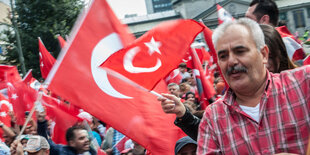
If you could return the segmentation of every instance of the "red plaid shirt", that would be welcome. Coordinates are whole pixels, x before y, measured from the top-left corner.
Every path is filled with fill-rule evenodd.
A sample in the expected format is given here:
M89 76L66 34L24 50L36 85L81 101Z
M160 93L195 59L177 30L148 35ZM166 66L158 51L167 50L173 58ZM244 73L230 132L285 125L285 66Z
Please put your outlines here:
M234 94L231 89L225 94L224 98L219 100L206 108L204 116L201 121L199 129L197 154L271 154L285 152L305 154L309 138L310 126L310 65L283 72L279 74L268 73L266 88L261 98L260 107L259 122L257 122L239 108Z

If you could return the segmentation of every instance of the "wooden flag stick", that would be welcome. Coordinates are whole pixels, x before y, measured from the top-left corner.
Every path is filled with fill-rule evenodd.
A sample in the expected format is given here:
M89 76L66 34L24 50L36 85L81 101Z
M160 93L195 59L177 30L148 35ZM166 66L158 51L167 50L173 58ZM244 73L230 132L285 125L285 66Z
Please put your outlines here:
M35 102L35 103L28 116L27 117L26 121L25 121L23 126L20 132L16 138L16 139L20 139L20 138L24 131L32 116L36 109L38 103L40 103L42 98L43 93L44 92L40 91L36 101Z

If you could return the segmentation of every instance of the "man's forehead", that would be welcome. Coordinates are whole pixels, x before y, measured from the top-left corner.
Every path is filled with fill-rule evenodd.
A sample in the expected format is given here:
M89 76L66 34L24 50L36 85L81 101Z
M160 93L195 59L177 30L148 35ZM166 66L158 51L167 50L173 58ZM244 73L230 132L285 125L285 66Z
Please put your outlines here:
M217 47L216 51L217 50L223 46L231 46L231 44L240 44L237 46L239 46L250 40L245 40L246 37L248 39L250 35L250 32L246 26L238 24L234 24L229 26L228 26L221 37L218 39L216 47Z
M76 129L78 130L74 130L74 132L76 136L80 136L83 135L88 134L87 131L88 130L82 129Z

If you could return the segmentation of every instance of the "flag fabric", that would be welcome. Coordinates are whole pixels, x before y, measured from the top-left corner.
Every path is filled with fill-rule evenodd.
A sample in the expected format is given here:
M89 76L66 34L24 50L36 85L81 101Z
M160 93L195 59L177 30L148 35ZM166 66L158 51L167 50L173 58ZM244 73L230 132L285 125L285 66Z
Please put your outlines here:
M226 11L223 7L218 4L217 5L218 19L218 23L221 24L224 22L230 21L234 20L234 19L230 13Z
M7 83L9 82L11 83L18 82L22 80L20 76L16 67L17 66L1 65L0 66L0 89L6 88L7 87Z
M8 113L13 111L12 104L10 103L9 102L7 98L3 96L0 92L0 121L5 125L8 127L11 127L11 118L9 114ZM3 130L4 129L0 128L0 139L3 139Z
M105 67L117 72L147 89L152 90L157 83L163 78L167 76L171 71L177 67L185 55L188 49L195 38L197 34L201 32L203 28L199 23L193 20L176 20L174 21L164 22L149 31L145 34L139 38L131 45L115 53L106 60L100 67L106 68Z
M46 109L46 114L52 122L52 126L53 126L51 133L51 137L53 141L57 144L62 144L66 145L67 144L65 136L66 130L75 124L75 123L80 122L83 120L77 116L79 113L79 109L75 107L72 105L68 105L64 103L59 100L47 95L43 95L42 98L42 104Z
M64 37L61 37L59 34L57 37L59 44L61 48L65 48L63 47L66 45L66 41L62 38Z
M33 79L32 73L32 69L30 69L24 77L23 80L24 83L32 88L36 90L39 90L40 89L45 91L46 94L46 90L44 89L43 88L43 87L39 81L34 78Z
M65 48L62 52L60 58L55 65L46 81L49 89L67 100L71 103L83 109L143 146L148 150L155 154L173 154L174 146L178 138L177 129L173 123L175 116L165 114L162 110L156 96L131 85L124 81L107 74L107 72L99 67L109 55L123 48L123 45L127 45L132 40L132 36L128 34L127 29L118 20L105 0L93 0L88 9L78 21L77 25L74 29L74 33Z
M39 46L40 66L40 67L42 78L46 79L47 76L54 64L56 60L55 59L48 51L45 47L41 39L39 38L38 37Z
M299 60L303 60L306 56L303 48L301 44L300 45L300 41L295 39L295 38L291 33L286 26L280 26L282 27L277 27L276 30L278 31L282 38L284 43L285 43L286 48L289 58L293 61Z
M167 84L172 83L180 84L182 80L182 74L181 76L180 72L178 68L176 69L175 69L172 71L170 73L165 79L165 81Z
M25 113L26 111L30 112L32 108L37 97L37 91L33 89L28 86L22 81L20 82L9 83L7 84L8 88L8 93L9 101L13 106L13 110L15 115L17 119L17 124L22 125L23 125L26 116ZM34 116L33 114L33 118L35 118Z
M6 97L0 93L0 121L6 125L6 126L11 127L11 118L8 114L8 112L13 111L13 107L12 105Z
M205 60L206 57L207 59L207 51L202 47L198 48L195 48L195 50L199 58L200 62L204 62ZM188 50L185 57L182 60L182 62L186 63L186 65L187 67L192 69L194 68L193 63L192 57L190 51Z
M115 148L120 152L124 150L125 150L125 143L130 139L128 137L124 136L120 139L120 140L115 143L117 144L114 144Z
M207 80L207 76L209 75L205 75L205 73L202 67L202 65L196 52L192 49L190 49L192 55L193 61L193 65L195 69L193 71L194 74L197 82L197 86L199 94L204 104L201 105L203 109L205 109L207 105L207 100L208 100L214 97L216 94L215 90L213 86L213 82L212 84L208 78Z

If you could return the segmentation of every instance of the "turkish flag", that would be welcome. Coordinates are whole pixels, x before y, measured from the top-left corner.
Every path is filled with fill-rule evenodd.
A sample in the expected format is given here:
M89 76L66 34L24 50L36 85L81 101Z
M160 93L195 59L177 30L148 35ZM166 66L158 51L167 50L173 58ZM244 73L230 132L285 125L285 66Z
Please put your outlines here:
M4 95L0 93L0 121L3 122L6 126L11 127L11 118L8 114L9 111L13 111L13 109L12 105L6 97L4 97Z
M50 96L44 95L42 97L42 104L46 109L46 115L51 119L53 128L51 134L52 140L57 144L62 144L66 145L67 144L65 136L66 134L67 129L74 125L74 124L78 122L83 122L81 121L83 120L76 116L79 114L79 109L71 105L66 104L61 101Z
M13 106L13 110L17 119L17 124L22 125L23 125L26 116L25 113L27 111L31 111L32 108L37 97L37 91L33 89L22 81L21 82L9 83L8 84L8 93L10 104L11 102Z
M59 35L58 34L57 38L61 48L64 48L65 44L66 46L66 41L62 38L64 37L62 37Z
M217 5L218 19L218 23L221 24L224 22L234 20L234 19L230 13L226 11L223 7L218 4Z
M289 57L292 61L301 60L305 58L306 56L306 55L301 44L300 45L300 41L295 39L295 38L291 33L286 26L282 26L280 27L276 27L276 29L279 33L281 36L286 47L287 52Z
M180 84L182 80L182 77L178 68L176 69L175 69L169 73L169 75L165 78L165 82L168 84L173 83Z
M119 73L131 80L144 87L150 90L163 78L167 76L172 70L176 68L184 57L190 45L195 38L197 34L201 32L203 28L199 23L193 20L176 20L174 21L164 22L149 31L145 34L139 38L131 45L115 53L106 60L101 66L101 67L110 69Z
M6 88L7 86L7 82L14 83L14 82L18 82L22 80L20 76L16 67L17 66L1 65L0 66L0 88L3 89L1 88Z
M209 57L207 55L207 51L202 47L200 48L195 48L195 50L198 55L200 62L204 62L205 58ZM189 68L193 69L194 67L193 65L191 53L188 50L186 54L186 55L182 60L182 62L186 63L186 66Z
M207 105L207 100L210 99L215 96L216 93L212 83L210 81L207 77L211 75L206 75L202 67L202 65L196 52L192 49L190 49L192 56L193 60L193 64L194 68L193 72L195 76L197 83L197 84L199 95L201 98L204 104L202 104L202 108L205 109Z
M132 40L132 36L128 34L126 29L120 23L109 7L105 0L94 0L78 23L75 32L69 42L67 48L60 54L62 55L55 65L46 81L49 85L48 88L52 91L60 95L71 103L83 109L140 144L155 154L174 154L174 145L178 138L178 130L173 123L176 116L166 114L162 111L160 103L157 101L157 97L148 92L143 91L127 83L112 76L108 76L105 70L99 67L108 56L122 48ZM162 89L166 92L166 87Z
M0 93L0 121L4 124L9 127L11 127L11 118L8 114L11 110L12 112L12 106L6 98L5 96ZM0 128L0 137L3 138L2 135L3 137L3 130L4 129Z
M39 46L40 66L41 73L42 77L43 78L45 79L53 66L56 60L55 59L48 51L45 47L41 39L39 38L38 37Z

